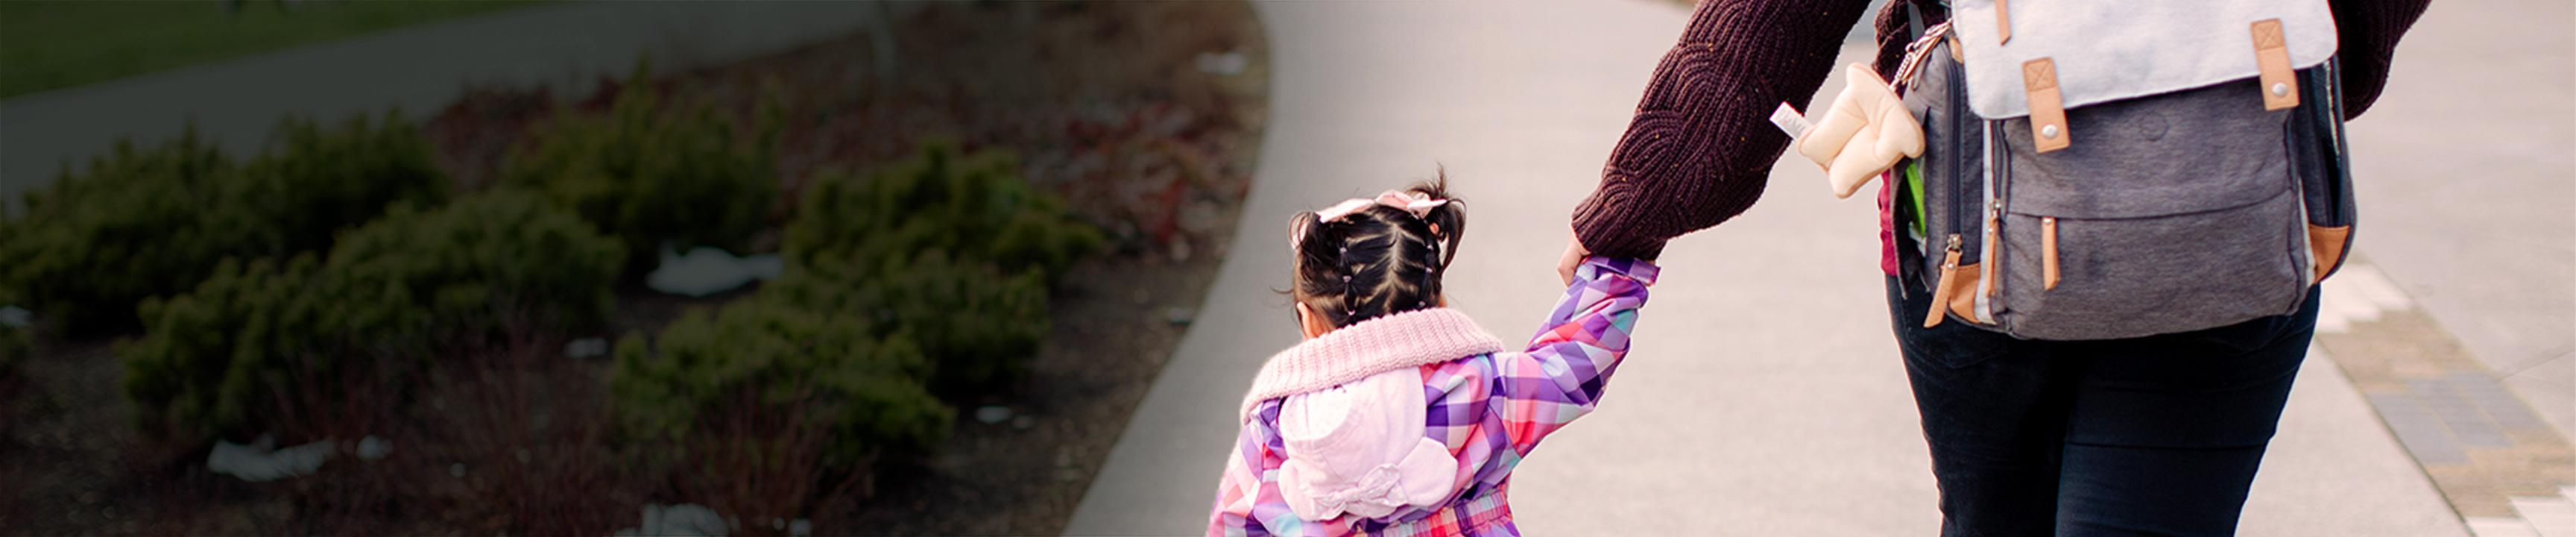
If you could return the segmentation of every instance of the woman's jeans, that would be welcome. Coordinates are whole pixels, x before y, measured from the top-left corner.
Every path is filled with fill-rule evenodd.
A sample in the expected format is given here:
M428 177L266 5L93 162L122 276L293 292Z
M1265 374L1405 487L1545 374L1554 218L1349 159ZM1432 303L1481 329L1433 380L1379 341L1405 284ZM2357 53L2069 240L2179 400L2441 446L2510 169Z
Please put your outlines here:
M1931 298L1925 292L1900 293L1897 278L1887 278L1893 324L1918 407L1939 488L1944 536L2111 535L2231 535L2312 336L2318 308L2314 290L2299 313L2193 332L2116 340L2068 342L2021 340L1951 319L1934 328L1921 327Z

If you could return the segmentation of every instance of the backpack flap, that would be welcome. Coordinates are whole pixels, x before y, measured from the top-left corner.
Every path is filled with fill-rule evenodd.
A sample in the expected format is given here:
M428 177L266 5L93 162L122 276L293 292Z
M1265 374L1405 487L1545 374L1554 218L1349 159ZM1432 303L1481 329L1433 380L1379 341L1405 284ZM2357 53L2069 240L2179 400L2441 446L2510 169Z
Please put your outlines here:
M2037 0L1955 0L1951 22L1966 61L1970 108L1984 118L2000 120L2032 115L2026 67L2037 60L2051 64L2059 108L2072 109L2100 103L2168 93L2264 75L2265 68L2248 52L2275 48L2285 53L2288 69L2304 69L2325 62L2338 47L2335 22L2325 0L2165 0L2125 2ZM2278 42L2262 43L2256 24L2277 24Z

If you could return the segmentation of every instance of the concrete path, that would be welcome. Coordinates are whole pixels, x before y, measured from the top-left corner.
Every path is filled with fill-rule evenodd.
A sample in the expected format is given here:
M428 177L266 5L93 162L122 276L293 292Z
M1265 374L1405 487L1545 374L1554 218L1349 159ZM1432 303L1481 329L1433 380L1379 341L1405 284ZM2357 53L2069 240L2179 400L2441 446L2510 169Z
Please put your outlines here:
M1287 282L1284 222L1293 212L1425 177L1441 162L1470 208L1470 230L1449 284L1453 302L1508 338L1525 336L1559 289L1551 271L1572 205L1589 190L1655 64L1680 30L1687 13L1666 2L1515 4L1506 10L1463 3L1331 3L1261 3L1274 54L1273 118L1239 237L1196 323L1138 410L1066 532L1075 535L1176 535L1202 532L1218 474L1236 429L1232 412L1263 357L1296 341L1275 289ZM1936 495L1909 392L1889 334L1875 261L1874 208L1866 199L1834 200L1819 173L1801 161L1779 165L1765 200L1728 225L1678 241L1666 252L1667 271L1641 321L1636 346L1600 411L1551 440L1518 472L1514 503L1524 529L1534 535L1900 535L1932 533L1937 526ZM2461 524L2331 361L2309 360L2244 518L2245 535L2463 535ZM1865 45L1843 48L1843 62L1860 61ZM2435 96L2392 91L2391 100Z
M2567 438L2576 438L2576 239L2576 155L2576 34L2566 30L2576 16L2576 5L2562 0L2505 0L2476 4L2435 2L2402 43L2380 104L2349 128L2361 218L2356 247Z
M603 77L624 78L642 57L652 57L657 71L666 72L754 57L879 25L894 4L855 2L596 2L521 8L99 83L30 94L0 101L0 200L0 208L15 206L16 192L50 182L66 163L85 166L91 156L106 153L120 137L151 145L178 135L189 121L234 156L256 153L283 116L299 115L335 125L349 114L379 114L395 106L415 121L437 112L472 85L551 86L556 96L581 95Z

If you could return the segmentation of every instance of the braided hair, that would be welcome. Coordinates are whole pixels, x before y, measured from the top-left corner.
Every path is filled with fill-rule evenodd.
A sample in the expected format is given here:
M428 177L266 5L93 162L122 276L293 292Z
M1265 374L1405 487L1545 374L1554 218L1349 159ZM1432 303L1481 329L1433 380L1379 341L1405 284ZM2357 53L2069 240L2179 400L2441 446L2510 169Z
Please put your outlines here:
M1441 277L1454 258L1465 228L1463 206L1448 195L1444 169L1434 180L1414 184L1405 190L1432 198L1454 201L1434 207L1420 218L1405 210L1373 204L1331 221L1324 221L1313 211L1297 213L1290 222L1296 260L1289 295L1335 328L1398 313L1435 307L1441 303Z

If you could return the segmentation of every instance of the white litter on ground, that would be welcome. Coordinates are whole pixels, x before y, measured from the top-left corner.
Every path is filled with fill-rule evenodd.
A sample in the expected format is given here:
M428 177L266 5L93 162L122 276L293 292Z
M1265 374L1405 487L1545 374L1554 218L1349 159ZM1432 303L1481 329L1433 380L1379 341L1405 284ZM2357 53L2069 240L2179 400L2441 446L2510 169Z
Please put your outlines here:
M1217 53L1200 53L1195 59L1197 68L1202 72L1211 74L1234 75L1242 73L1248 65L1248 60L1244 55L1238 52L1231 52Z
M361 439L356 447L355 452L360 459L369 461L380 460L388 456L392 450L392 446L389 442L375 436L370 435Z
M1008 407L994 405L979 407L975 412L975 416L978 421L985 424L995 424L1011 419L1013 413Z
M647 287L660 292L697 297L710 295L738 288L755 281L774 279L783 271L783 260L773 253L739 257L716 247L697 247L682 256L665 250L656 269L647 276Z
M317 470L333 454L335 443L328 439L276 450L274 438L264 434L251 444L245 445L219 440L208 456L207 467L215 473L234 476L249 482L264 482L307 475Z
M593 338L577 339L567 343L564 352L566 356L573 358L586 358L604 355L609 351L610 345L606 338Z
M640 526L618 530L613 534L619 537L723 537L739 526L738 521L730 521L712 509L699 504L682 504L668 507L656 504L644 507ZM810 537L813 532L813 523L808 519L795 519L773 518L769 522L772 531L783 531L793 537Z
M713 509L698 504L685 504L666 507L658 504L645 506L642 511L643 519L639 527L620 529L613 534L620 537L656 536L675 537L723 537L728 535L729 524Z
M22 328L32 325L32 312L14 305L0 307L0 326Z

